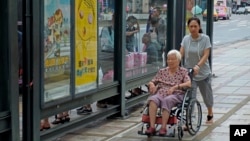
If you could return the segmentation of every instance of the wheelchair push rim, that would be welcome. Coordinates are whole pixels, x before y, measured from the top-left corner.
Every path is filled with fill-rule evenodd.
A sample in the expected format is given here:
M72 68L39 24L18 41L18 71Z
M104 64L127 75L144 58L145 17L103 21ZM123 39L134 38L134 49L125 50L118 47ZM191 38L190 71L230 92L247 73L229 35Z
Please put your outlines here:
M201 106L198 100L196 99L192 99L188 105L187 109L186 120L187 132L188 130L189 134L193 136L194 135L198 132L201 126L202 118L202 111Z

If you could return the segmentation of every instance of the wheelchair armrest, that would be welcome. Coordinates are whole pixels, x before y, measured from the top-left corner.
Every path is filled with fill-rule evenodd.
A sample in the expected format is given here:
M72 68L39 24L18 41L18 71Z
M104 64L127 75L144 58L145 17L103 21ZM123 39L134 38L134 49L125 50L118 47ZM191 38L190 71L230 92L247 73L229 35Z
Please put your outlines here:
M182 88L182 90L186 92L192 90L192 89L193 88L189 87L184 88L186 87Z

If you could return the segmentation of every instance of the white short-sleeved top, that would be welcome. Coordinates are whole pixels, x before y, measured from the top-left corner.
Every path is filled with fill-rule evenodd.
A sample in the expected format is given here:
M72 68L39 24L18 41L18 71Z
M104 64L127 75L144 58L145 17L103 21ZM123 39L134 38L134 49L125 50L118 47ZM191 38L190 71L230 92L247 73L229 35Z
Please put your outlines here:
M181 43L181 45L184 49L185 50L184 55L184 67L187 68L192 68L196 65L197 65L199 61L202 57L205 49L210 48L212 47L209 36L208 36L204 34L200 34L198 38L197 39L193 39L190 34L184 37ZM203 64L200 68L199 74L198 74L195 76L194 76L193 80L199 81L204 79L208 77L211 72L211 71L208 59L207 59L204 65Z

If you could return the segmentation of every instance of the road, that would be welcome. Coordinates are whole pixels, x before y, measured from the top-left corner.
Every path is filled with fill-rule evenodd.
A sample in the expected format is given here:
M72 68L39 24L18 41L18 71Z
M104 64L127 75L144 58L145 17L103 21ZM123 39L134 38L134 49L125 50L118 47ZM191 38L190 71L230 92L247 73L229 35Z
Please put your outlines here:
M214 46L221 45L227 43L233 42L244 39L249 38L250 38L250 14L246 15L238 15L232 14L230 20L220 20L216 22L214 22L213 41ZM146 24L140 24L140 32L136 35L139 40L138 41L138 45L140 49L142 48L143 44L141 43L141 39L146 30ZM207 30L205 29L206 23L202 21L202 27L203 31ZM101 33L101 26L99 29L99 33Z
M216 22L214 22L213 41L214 46L232 42L248 38L250 38L250 14L246 15L237 15L233 14L230 19L231 20L220 20Z
M237 41L250 38L250 14L246 15L237 15L233 14L230 19L231 20L220 20L216 22L214 22L213 39L213 43L214 47L220 45ZM145 32L146 30L146 26L145 24L141 24L140 27L140 33L139 33L136 35L139 40L138 41L138 45L141 49L143 45L141 42L141 38ZM207 30L205 29L206 23L202 21L202 25L203 31Z

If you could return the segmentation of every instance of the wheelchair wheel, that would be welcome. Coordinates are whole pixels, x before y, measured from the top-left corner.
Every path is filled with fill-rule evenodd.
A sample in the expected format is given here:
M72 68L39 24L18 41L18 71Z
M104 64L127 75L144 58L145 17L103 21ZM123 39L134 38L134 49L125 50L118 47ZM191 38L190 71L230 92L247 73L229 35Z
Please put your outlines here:
M183 131L182 127L178 127L178 139L181 140L182 140L183 135Z
M201 126L202 118L202 111L201 106L198 100L196 99L191 99L187 107L186 122L187 129L190 135L192 135L192 136L196 134L199 130Z

